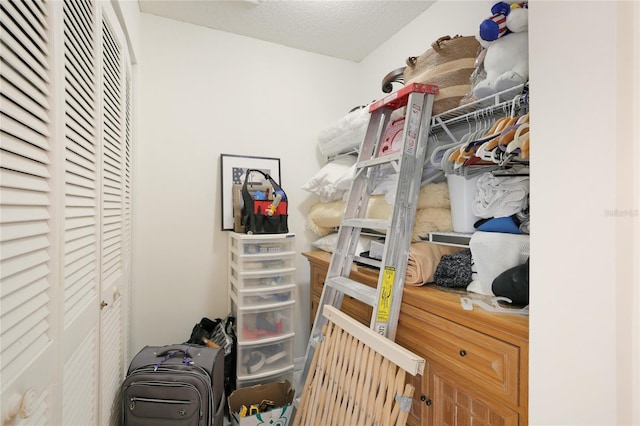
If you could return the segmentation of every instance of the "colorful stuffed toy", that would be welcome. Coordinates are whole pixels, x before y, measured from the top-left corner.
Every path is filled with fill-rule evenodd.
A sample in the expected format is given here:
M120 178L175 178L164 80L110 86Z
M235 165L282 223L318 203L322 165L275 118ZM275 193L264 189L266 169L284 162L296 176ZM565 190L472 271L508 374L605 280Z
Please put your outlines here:
M477 38L481 45L486 48L484 54L483 66L486 73L486 78L475 85L473 89L473 93L477 100L525 83L528 79L528 2L516 3L508 3L502 2L494 5L492 12L496 12L489 20L494 24L487 24L487 19L481 24ZM500 15L504 16L504 31L502 26L501 18L492 19ZM492 40L483 39L483 32L485 37L489 38L496 37Z

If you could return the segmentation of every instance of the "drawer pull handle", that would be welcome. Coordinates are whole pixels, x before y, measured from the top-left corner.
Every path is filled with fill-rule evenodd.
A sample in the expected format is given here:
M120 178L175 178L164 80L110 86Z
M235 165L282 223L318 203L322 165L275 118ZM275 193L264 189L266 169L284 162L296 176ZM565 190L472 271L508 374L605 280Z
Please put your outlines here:
M427 399L426 404L427 406L431 406L432 405L432 401L431 399Z
M467 355L467 353L463 348L459 353L461 357L463 357Z

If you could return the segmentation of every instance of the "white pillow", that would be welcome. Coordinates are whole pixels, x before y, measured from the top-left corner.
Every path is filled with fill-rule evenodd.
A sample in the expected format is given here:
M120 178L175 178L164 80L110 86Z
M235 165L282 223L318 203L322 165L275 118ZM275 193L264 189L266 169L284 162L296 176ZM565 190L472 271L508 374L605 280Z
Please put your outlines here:
M355 164L357 160L356 156L347 155L336 159L328 163L323 167L300 188L319 195L322 202L328 202L342 199L344 192L349 188L355 172Z
M338 233L334 233L323 237L313 242L312 241L312 245L324 251L332 253L335 249L337 245L338 237ZM369 251L370 247L371 241L379 239L381 237L377 237L365 235L361 235L356 250L355 254L358 255L363 252Z

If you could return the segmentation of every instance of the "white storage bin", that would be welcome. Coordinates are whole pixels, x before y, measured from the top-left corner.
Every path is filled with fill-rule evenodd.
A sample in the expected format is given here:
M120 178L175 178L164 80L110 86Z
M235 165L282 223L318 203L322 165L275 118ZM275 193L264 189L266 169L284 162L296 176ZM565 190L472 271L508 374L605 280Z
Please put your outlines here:
M291 252L295 252L295 234L252 235L241 234L233 232L230 236L230 248L240 254L274 254Z
M272 340L289 334L294 332L294 301L259 306L239 307L238 302L233 293L231 293L231 311L237 319L237 330L238 342L255 342L263 340Z
M294 268L272 271L268 271L240 272L233 268L231 268L231 280L234 282L238 289L258 289L267 290L272 287L278 287L288 285L295 284L294 278L295 272Z
M260 384L264 384L276 382L280 382L285 380L289 380L289 382L293 383L293 371L294 367L292 364L290 367L285 369L281 372L276 372L270 375L264 376L244 376L242 377L238 376L236 386L238 388L243 388L252 386Z
M240 289L237 282L234 278L231 278L231 289L240 307L255 306L255 307L277 303L293 301L295 300L295 284L268 287L252 289Z
M480 219L473 214L472 209L472 204L475 198L477 187L477 182L481 175L479 175L469 178L465 176L455 175L447 175L447 180L451 203L451 210L453 230L459 233L471 233L475 232L474 224Z
M240 255L232 251L230 256L231 266L235 268L240 272L262 271L260 273L277 270L290 269L295 267L294 260L295 253L268 255Z
M237 361L237 377L264 377L276 373L293 366L293 349L294 335L290 334L287 338L256 344L238 344Z

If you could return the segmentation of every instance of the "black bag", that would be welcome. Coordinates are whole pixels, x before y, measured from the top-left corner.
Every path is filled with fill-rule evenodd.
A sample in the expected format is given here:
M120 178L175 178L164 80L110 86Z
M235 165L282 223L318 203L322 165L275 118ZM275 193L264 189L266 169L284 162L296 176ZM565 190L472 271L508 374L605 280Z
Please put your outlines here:
M247 234L275 234L288 233L287 199L286 194L275 180L270 175L255 169L247 169L244 183L242 189L243 206L242 223L244 230ZM271 185L273 189L270 194L265 194L266 199L262 200L255 199L250 190L249 180L252 172L260 173Z
M235 326L236 320L234 316L230 315L224 319L218 318L214 320L204 317L193 328L187 344L204 344L204 337L224 349L224 385L225 393L227 397L236 389L236 377L237 337L235 333Z
M224 356L222 348L213 348L197 345L171 345L167 346L145 346L131 361L126 377L121 386L122 425L127 426L169 425L200 426L222 426L226 403L224 388Z

